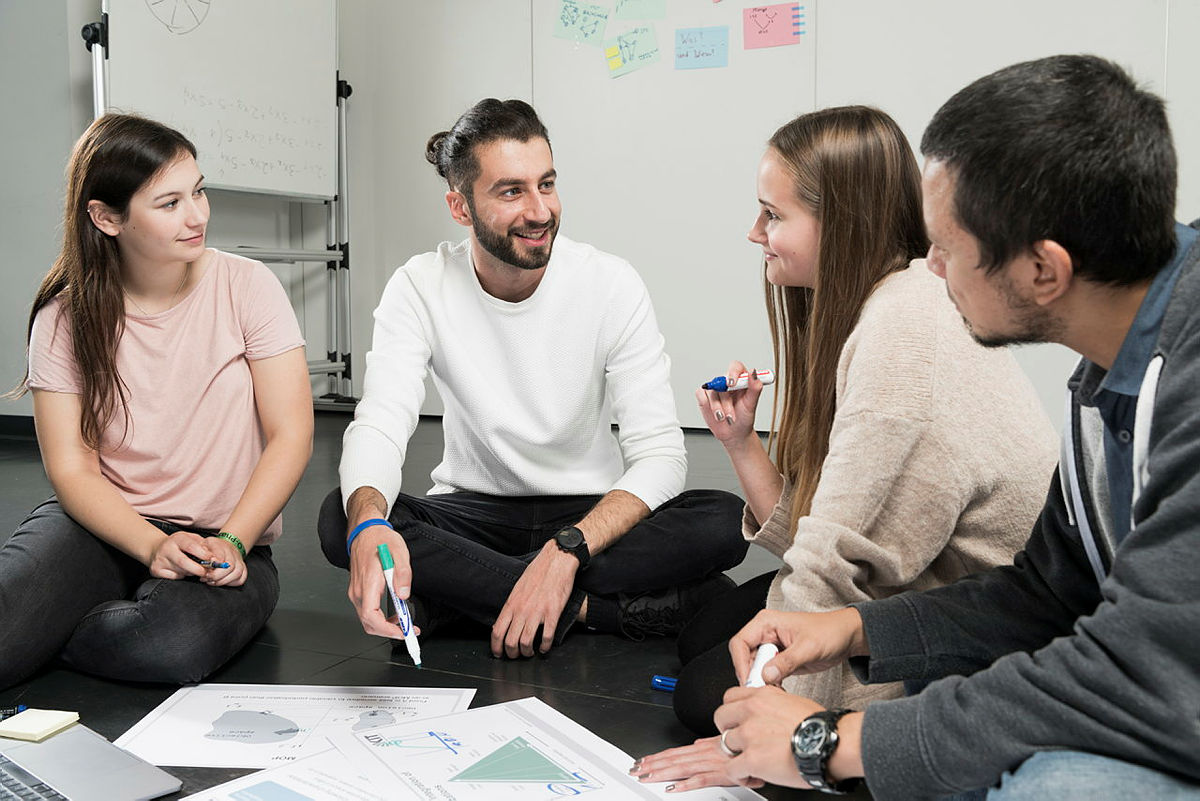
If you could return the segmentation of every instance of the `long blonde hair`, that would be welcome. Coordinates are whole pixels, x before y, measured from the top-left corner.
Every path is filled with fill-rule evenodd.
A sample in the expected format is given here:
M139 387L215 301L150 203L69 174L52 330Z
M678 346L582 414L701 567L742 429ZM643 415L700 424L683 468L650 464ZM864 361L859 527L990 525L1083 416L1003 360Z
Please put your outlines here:
M768 142L792 176L797 198L818 218L820 237L816 275L813 288L766 285L766 302L773 344L775 372L783 376L782 393L775 395L770 442L779 472L793 484L791 525L808 513L820 479L836 408L836 373L839 357L866 301L881 280L927 252L928 244L922 213L919 169L903 132L886 113L866 106L845 106L805 114L782 126Z
M120 255L115 238L98 230L89 218L88 203L97 199L124 217L133 194L173 162L186 154L197 155L193 144L180 133L157 122L133 115L108 114L94 121L75 144L66 171L67 184L61 252L37 291L29 318L27 340L39 311L56 297L62 298L63 312L58 321L69 324L74 357L82 387L81 437L87 446L98 449L102 433L119 410L127 416L125 388L116 365L117 346L124 330L124 308ZM22 382L11 394L25 393L29 367Z

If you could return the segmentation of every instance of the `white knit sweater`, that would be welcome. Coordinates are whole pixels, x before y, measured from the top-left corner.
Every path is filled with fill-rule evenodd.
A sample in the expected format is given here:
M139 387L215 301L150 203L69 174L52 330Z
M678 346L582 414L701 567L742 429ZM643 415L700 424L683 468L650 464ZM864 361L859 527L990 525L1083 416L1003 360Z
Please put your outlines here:
M924 590L999 564L1007 564L1023 545L1042 506L1058 456L1055 433L1031 385L1007 349L986 349L973 342L940 281L921 260L886 278L870 297L840 354L836 379L836 411L821 477L809 514L801 518L795 531L790 530L791 487L787 485L770 518L760 527L746 507L743 534L783 558L784 564L768 592L768 609L824 611L909 590ZM785 680L786 689L827 705L860 709L869 701L903 694L899 685L861 685L847 667Z
M383 494L390 508L400 490L402 465L425 393L424 379L429 370L444 404L444 460L432 471L433 494L463 490L505 496L600 494L619 488L636 496L653 509L683 491L687 460L669 381L669 362L646 288L629 263L559 235L543 278L531 297L513 304L484 292L471 265L469 241L440 244L437 251L413 257L390 278L376 312L372 349L367 355L363 397L344 436L340 475L344 501L357 487L372 486Z

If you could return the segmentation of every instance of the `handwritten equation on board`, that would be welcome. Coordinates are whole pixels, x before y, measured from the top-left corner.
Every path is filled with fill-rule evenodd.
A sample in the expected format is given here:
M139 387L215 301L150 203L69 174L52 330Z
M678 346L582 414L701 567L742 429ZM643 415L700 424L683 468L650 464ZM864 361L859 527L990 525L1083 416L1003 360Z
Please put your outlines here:
M641 26L604 41L604 54L608 64L610 77L616 78L660 61L660 54L653 26Z
M248 172L263 176L282 175L293 177L302 172L325 179L331 171L323 165L328 161L326 144L316 137L299 133L312 130L320 121L308 116L295 114L267 105L258 105L223 95L211 94L192 86L183 85L182 96L187 105L211 111L209 125L203 129L191 131L207 176L212 182L220 184L225 177Z
M744 49L752 49L797 44L800 40L800 36L805 33L805 15L804 6L791 3L785 3L766 6L744 8L743 15Z
M608 10L602 5L578 2L574 0L561 0L558 17L555 22L554 37L600 47L602 43L608 19Z
M729 26L717 26L715 27L676 29L675 34L675 69L694 69L727 67L728 63Z

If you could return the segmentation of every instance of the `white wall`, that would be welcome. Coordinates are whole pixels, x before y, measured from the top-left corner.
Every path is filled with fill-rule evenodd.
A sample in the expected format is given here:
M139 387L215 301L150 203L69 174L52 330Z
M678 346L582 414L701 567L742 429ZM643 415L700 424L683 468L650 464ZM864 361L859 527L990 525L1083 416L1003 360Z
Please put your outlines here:
M0 192L0 238L4 251L0 272L3 276L3 312L0 317L0 390L6 391L17 384L25 372L25 339L29 308L38 283L58 253L65 160L73 140L70 67L66 44L69 33L67 4L59 2L27 2L23 0L0 0L0 106ZM0 405L2 414L30 414L32 409L29 397Z
M686 72L672 70L669 45L672 26L709 24L741 11L732 1L668 0L669 20L659 25L664 62L615 81L596 71L574 45L548 35L557 0L339 0L340 73L353 85L349 126L354 371L358 388L372 327L372 311L387 279L409 256L466 233L445 214L444 185L423 158L425 139L482 96L517 97L533 101L547 121L555 147L564 201L564 232L629 258L648 281L675 365L674 376L682 422L698 426L690 386L734 357L764 361L769 355L756 250L742 238L754 212L753 165L773 128L797 112L834 103L868 102L892 112L915 143L933 109L969 80L1004 64L1053 52L1090 51L1116 59L1167 98L1181 158L1179 218L1200 217L1200 49L1190 46L1200 34L1200 4L1190 0L1144 0L1134 14L1119 0L1017 0L998 6L943 0L807 0L811 36L801 46L742 52L738 27L732 27L729 69ZM0 0L0 75L21 77L0 82L0 168L0 240L6 245L4 314L0 316L0 335L9 346L0 358L0 384L16 383L23 371L24 323L34 288L57 251L63 168L70 146L91 117L89 57L78 36L79 26L99 16L99 0ZM211 239L216 244L324 245L312 212L298 228L285 208L252 196L216 194ZM277 268L301 315L312 359L324 353L324 268L311 266ZM1060 416L1062 377L1075 357L1056 345L1017 351L1056 421ZM27 414L28 400L0 405L0 414Z

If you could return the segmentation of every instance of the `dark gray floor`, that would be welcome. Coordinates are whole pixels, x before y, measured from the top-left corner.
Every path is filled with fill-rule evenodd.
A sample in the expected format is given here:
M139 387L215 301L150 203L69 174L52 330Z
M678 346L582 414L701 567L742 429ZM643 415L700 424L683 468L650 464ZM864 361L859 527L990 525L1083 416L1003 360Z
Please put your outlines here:
M634 756L690 742L689 733L676 721L667 695L649 688L652 674L672 674L678 669L673 640L656 640L634 643L609 635L574 634L546 657L515 661L490 659L485 638L466 631L423 641L424 670L411 667L402 648L394 655L391 643L364 634L345 595L346 575L326 563L317 545L314 523L321 499L335 485L341 433L349 417L341 413L318 412L313 459L285 512L285 535L273 549L281 578L281 596L277 609L261 634L210 682L476 687L474 707L533 695ZM173 687L108 682L53 667L29 681L0 693L0 707L20 703L36 707L79 711L82 722L113 740L175 691ZM49 491L33 439L0 439L0 538L6 536ZM688 432L689 488L711 487L739 491L721 447L705 432ZM422 494L428 487L428 475L442 453L440 422L423 419L409 447L403 490ZM183 796L248 772L236 769L167 768L184 780ZM774 568L778 561L762 550L753 547L745 562L729 574L740 582ZM775 788L763 792L774 799L824 796Z

